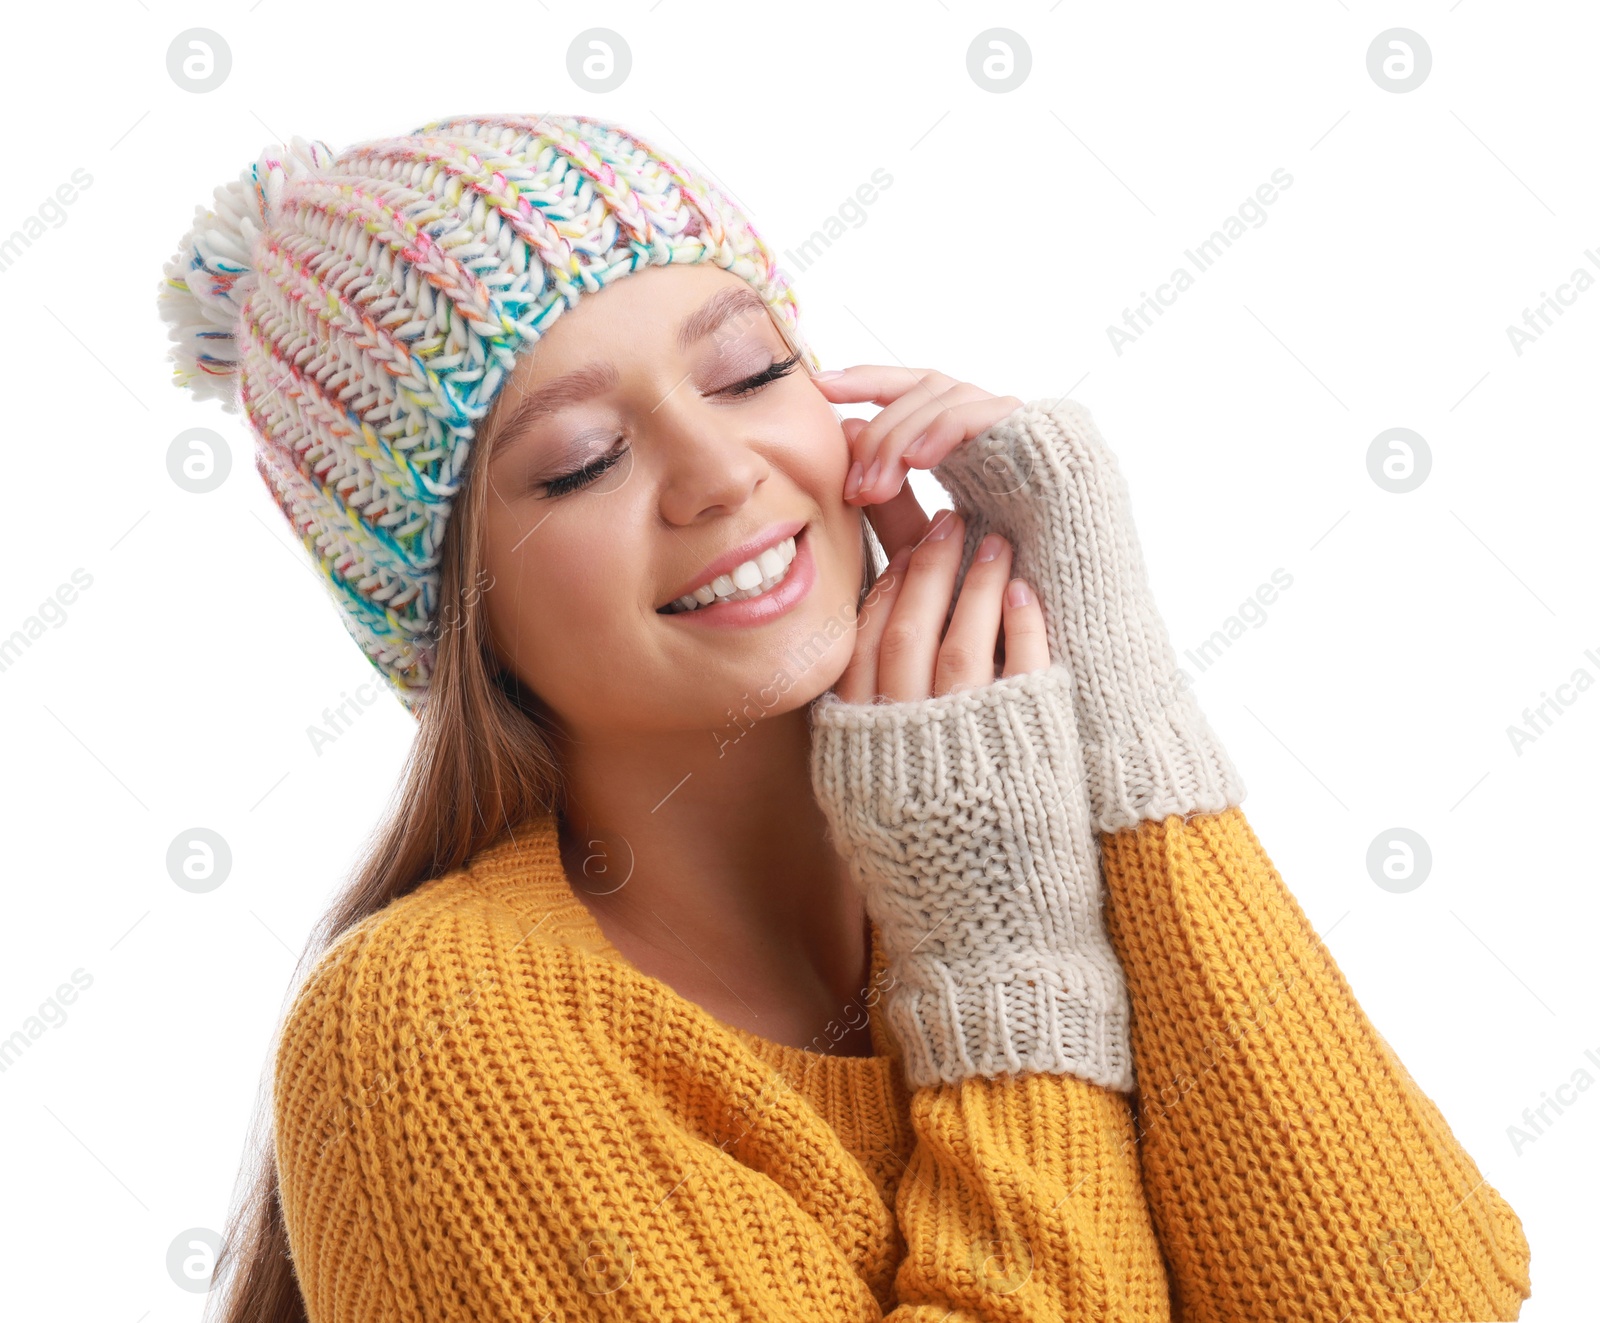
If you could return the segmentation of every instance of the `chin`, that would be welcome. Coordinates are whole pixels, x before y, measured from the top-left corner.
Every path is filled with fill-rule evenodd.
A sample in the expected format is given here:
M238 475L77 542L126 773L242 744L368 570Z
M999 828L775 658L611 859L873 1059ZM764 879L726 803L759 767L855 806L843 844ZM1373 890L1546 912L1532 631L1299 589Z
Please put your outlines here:
M834 588L835 601L830 608L830 597L819 595L820 607L793 621L791 629L775 632L770 648L760 649L756 661L737 668L737 678L724 687L714 720L728 728L724 736L741 734L760 720L802 709L833 686L846 669L854 650L854 606L858 588L840 596ZM849 612L839 609L842 602Z
M840 647L825 654L804 668L786 658L774 657L770 668L751 675L747 683L741 683L730 693L712 722L712 734L721 757L765 720L802 710L837 681L849 660L848 650Z

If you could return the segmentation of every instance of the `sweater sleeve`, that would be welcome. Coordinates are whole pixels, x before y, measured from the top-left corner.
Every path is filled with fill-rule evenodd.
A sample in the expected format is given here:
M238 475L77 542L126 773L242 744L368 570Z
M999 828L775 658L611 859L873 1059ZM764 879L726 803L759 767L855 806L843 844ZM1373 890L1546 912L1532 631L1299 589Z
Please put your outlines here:
M1177 1313L1196 1320L1511 1319L1529 1293L1529 1248L1516 1215L1490 1186L1366 1015L1245 821L1242 780L1197 706L1152 600L1124 477L1088 412L1075 403L1035 401L954 452L935 471L968 516L962 574L980 538L993 528L1010 536L1016 567L1039 591L1052 655L1070 669L1093 824L1100 836L1106 922L1130 996L1138 1147L1145 1194L1163 1244Z
M1132 1033L1139 1085L1136 1136L1144 1189L1166 1253L1179 1317L1195 1320L1514 1320L1530 1293L1528 1244L1516 1214L1490 1185L1367 1016L1236 805L1218 814L1173 815L1103 837L1108 927L1125 970L1134 1009Z
M896 1211L906 1248L895 1279L898 1321L1168 1319L1167 1280L1140 1183L1128 1092L1134 1085L1125 983L1104 927L1097 843L1090 824L1067 670L1054 666L965 690L905 703L851 704L825 693L812 709L812 781L833 837L876 925L890 977L884 1015L902 1054L916 1144L897 1190Z
M1168 1277L1141 1184L1134 1120L1128 1096L1067 1072L1031 1071L926 1085L913 1092L910 1106L917 1143L898 1190L895 1211L907 1246L894 1281L899 1306L887 1317L895 1323L1000 1323L1087 1323L1113 1319L1136 1323L1166 1323L1171 1317Z

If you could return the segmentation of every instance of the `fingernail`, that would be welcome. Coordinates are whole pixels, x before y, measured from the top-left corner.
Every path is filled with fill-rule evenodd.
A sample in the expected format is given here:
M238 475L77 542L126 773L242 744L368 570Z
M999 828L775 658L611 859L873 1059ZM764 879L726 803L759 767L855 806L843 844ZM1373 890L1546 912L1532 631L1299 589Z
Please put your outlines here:
M1026 606L1032 602L1032 595L1026 583L1019 579L1013 579L1008 585L1006 594L1008 604L1014 607Z
M813 379L821 381L832 381L844 375L843 370L832 370L820 371L813 374Z
M859 461L855 461L848 472L843 492L845 499L853 498L859 491L862 485L862 467Z
M871 464L867 469L861 484L862 490L871 488L880 471L881 463L880 457L875 457Z
M1003 543L997 534L989 534L984 537L980 544L974 559L981 562L993 560L999 555Z
M930 529L927 535L928 540L943 540L949 536L954 529L955 521L953 516L947 511L942 512Z
M908 460L914 457L926 436L926 431L914 438L904 450L901 456L903 460Z

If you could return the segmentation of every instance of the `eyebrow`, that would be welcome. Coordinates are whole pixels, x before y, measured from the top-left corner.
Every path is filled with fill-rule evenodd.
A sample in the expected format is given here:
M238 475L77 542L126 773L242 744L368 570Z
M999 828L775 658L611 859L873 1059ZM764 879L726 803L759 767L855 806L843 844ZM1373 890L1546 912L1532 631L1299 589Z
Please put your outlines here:
M607 362L581 368L544 384L519 402L499 430L489 456L491 460L522 431L524 425L537 415L555 411L572 404L580 403L593 395L615 387L620 378L616 368Z
M517 404L498 431L489 456L491 460L512 440L533 417L585 401L592 396L615 387L621 378L611 363L598 363L573 371L540 386ZM767 309L765 303L751 286L720 290L680 323L674 340L678 348L685 350L701 339L717 330L730 319L747 311Z
M680 349L688 349L698 340L720 328L724 322L746 310L765 310L765 303L750 285L742 285L721 290L681 323L675 341Z

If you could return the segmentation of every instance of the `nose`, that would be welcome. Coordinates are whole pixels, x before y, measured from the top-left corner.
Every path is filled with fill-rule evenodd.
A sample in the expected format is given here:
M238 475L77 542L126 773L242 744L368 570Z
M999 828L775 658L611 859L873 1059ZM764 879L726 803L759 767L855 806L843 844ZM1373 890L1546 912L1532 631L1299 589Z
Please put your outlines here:
M770 465L732 414L708 404L690 390L681 389L659 407L652 421L657 444L652 449L659 458L660 508L663 519L675 526L689 526L711 515L728 514L741 508L770 473Z

